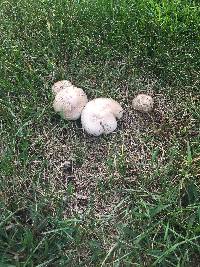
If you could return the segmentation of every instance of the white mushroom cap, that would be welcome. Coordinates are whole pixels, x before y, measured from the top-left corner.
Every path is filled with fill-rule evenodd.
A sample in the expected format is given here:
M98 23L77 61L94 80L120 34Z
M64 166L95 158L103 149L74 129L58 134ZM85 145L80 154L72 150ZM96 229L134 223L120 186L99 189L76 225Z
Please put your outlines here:
M55 83L54 84L52 87L52 91L55 95L56 94L61 91L61 90L66 88L72 86L72 83L70 81L66 80L62 80L60 81L59 81Z
M88 101L87 97L83 90L81 88L73 87L75 86L71 86L65 88L57 93L54 100L53 105L55 111L60 113L63 118L66 119L71 120L75 120L79 118L81 114L82 110Z
M144 94L140 94L136 96L133 100L132 104L134 109L135 109L142 112L150 112L153 108L153 106L154 102L152 97L148 95Z
M113 99L105 98L97 98L87 103L87 104L84 108L81 115L81 120L82 126L86 132L92 135L97 136L101 135L102 134L108 134L114 131L117 127L117 123L116 118L120 119L121 118L123 114L123 110L120 104L114 100Z

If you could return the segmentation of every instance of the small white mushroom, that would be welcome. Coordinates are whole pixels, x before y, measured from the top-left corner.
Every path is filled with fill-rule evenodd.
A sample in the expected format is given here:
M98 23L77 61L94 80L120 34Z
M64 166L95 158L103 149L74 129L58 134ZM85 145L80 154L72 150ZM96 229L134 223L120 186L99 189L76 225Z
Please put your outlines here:
M88 133L95 136L98 136L102 134L108 134L114 131L117 127L117 123L116 118L119 119L121 118L123 114L123 110L120 104L114 100L113 99L105 98L97 98L87 103L87 104L84 108L81 115L81 121L83 129Z
M153 106L154 102L152 97L148 95L144 94L140 94L138 95L133 99L132 104L133 108L141 112L150 112L153 108Z
M72 86L72 83L70 81L66 80L63 80L59 81L55 83L54 84L52 87L52 91L55 95L63 89L67 88L68 87Z
M82 110L88 101L87 96L84 91L80 88L74 87L75 86L70 86L63 89L56 94L54 102L53 101L53 106L55 111L60 113L60 114L64 119L71 120L75 120L79 118L81 114Z

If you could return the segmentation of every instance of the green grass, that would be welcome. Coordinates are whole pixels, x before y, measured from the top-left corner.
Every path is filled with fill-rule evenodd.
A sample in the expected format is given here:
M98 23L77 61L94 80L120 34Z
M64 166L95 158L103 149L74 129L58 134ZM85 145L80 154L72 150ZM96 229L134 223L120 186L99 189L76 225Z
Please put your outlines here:
M1 172L0 189L0 266L147 266L200 266L200 138L199 134L200 112L199 68L200 64L200 4L196 1L120 0L122 1L94 0L71 1L67 0L55 0L15 1L0 1L0 168ZM85 90L90 99L102 96L112 97L119 101L125 109L125 114L115 134L98 138L87 136L80 127L79 123L65 121L55 114L52 108L53 97L51 91L52 84L59 79L68 79ZM149 115L142 115L132 110L131 101L138 92L147 92L155 97L155 111ZM71 161L71 168L65 166L65 161Z

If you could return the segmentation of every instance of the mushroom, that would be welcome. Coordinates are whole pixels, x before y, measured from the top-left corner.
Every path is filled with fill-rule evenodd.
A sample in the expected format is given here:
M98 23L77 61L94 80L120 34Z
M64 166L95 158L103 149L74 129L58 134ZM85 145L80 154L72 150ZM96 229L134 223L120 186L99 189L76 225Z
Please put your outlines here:
M67 88L68 87L72 86L72 83L70 81L66 80L63 80L59 81L55 83L54 84L52 87L52 91L55 95L63 89Z
M106 98L97 98L87 103L82 112L81 117L81 121L83 129L89 134L96 136L98 136L102 134L108 134L114 131L117 127L117 123L116 118L119 119L122 117L123 111L122 107L119 103L112 99Z
M154 102L152 97L148 95L144 94L139 94L133 99L132 104L133 108L141 112L150 112L153 108L153 106Z
M74 86L69 86L61 90L56 94L55 99L53 103L54 111L59 112L64 119L73 120L75 120L79 118L81 114L82 110L88 101L87 96L83 90Z

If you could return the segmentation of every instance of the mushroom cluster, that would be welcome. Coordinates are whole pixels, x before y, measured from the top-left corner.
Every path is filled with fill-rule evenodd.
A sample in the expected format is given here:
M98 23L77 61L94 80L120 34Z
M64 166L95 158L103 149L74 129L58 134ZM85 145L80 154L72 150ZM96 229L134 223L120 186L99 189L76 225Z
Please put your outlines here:
M54 110L60 114L64 119L71 120L78 120L81 116L81 121L83 129L90 135L98 136L102 134L108 134L114 131L117 127L117 119L121 118L123 114L123 109L119 103L114 100L110 98L97 98L88 102L88 99L86 94L82 89L75 86L68 80L63 80L55 83L52 87L52 91L55 96L54 100L53 105ZM143 112L150 112L153 108L153 99L150 95L140 94L133 99L132 104L134 109Z
M106 98L98 98L93 100L89 102L87 96L84 91L80 88L74 86L71 82L66 80L62 80L55 83L52 87L52 91L55 96L54 100L53 105L54 110L60 114L64 119L71 120L77 120L81 115L81 121L83 129L89 134L96 136L103 134L108 134L114 131L117 127L117 119L122 118L123 110L119 103L112 99Z

